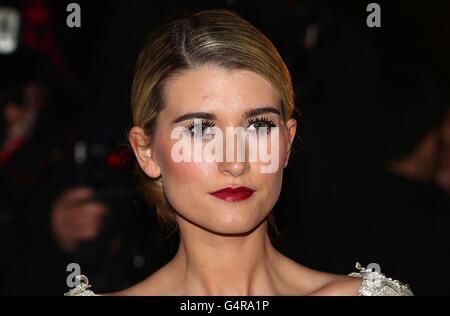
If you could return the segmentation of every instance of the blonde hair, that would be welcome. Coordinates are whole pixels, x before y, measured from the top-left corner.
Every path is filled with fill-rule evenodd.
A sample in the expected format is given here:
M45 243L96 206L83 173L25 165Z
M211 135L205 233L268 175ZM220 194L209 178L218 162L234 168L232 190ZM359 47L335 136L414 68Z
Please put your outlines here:
M167 82L183 71L204 66L218 66L228 70L246 69L259 74L270 81L281 97L282 105L282 116L286 122L291 117L294 110L294 95L290 73L275 47L268 38L252 25L232 10L214 9L199 12L183 17L173 19L161 26L148 37L138 57L132 89L132 116L134 125L143 128L151 143L151 137L155 130L158 114L164 106L165 86ZM175 212L167 201L160 179L155 179L148 177L137 164L135 170L138 182L138 187L145 197L148 203L156 207L158 219L166 223L176 225ZM274 220L271 212L268 219L272 225Z

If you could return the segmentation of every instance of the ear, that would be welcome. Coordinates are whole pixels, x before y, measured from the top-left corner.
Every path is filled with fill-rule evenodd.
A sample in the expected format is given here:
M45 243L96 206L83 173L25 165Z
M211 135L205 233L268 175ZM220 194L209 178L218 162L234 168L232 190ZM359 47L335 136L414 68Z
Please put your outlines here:
M286 125L288 137L287 147L286 149L287 153L284 165L284 169L288 164L288 163L291 151L292 145L293 142L296 134L297 122L296 120L292 118L286 122Z
M141 168L145 174L152 178L158 178L161 174L160 167L158 162L155 158L154 152L148 142L148 138L145 134L144 130L140 127L134 126L130 131L128 137L131 145L133 149L134 153Z

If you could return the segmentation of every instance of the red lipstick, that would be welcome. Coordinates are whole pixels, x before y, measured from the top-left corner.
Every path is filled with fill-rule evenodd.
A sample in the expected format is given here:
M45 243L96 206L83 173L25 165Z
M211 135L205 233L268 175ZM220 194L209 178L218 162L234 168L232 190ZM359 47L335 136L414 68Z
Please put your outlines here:
M212 195L223 200L231 202L236 202L240 201L245 200L251 197L255 190L253 190L244 186L240 186L235 188L229 187L210 193Z

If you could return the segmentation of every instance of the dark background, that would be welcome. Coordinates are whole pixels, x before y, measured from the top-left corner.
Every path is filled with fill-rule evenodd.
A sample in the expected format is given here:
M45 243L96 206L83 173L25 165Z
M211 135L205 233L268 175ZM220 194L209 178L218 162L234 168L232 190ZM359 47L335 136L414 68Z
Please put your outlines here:
M142 279L165 263L176 250L176 234L161 230L153 214L133 189L131 169L132 158L122 160L127 153L126 131L131 127L130 110L130 87L137 55L148 32L179 11L193 12L211 8L228 8L236 11L266 34L279 50L292 74L296 96L298 133L291 162L286 170L282 194L275 210L280 233L274 240L279 249L293 259L312 268L337 273L351 273L357 260L363 264L378 263L386 274L411 284L414 293L448 295L449 272L434 272L449 267L449 187L437 180L448 170L448 144L443 131L439 138L440 149L435 155L441 168L424 180L390 172L384 167L389 159L401 160L413 154L430 131L443 130L449 103L450 63L450 5L445 1L376 1L381 7L381 28L369 28L366 24L368 1L329 1L295 0L265 1L239 0L217 1L76 1L81 7L81 28L67 28L66 23L68 1L32 0L2 1L0 5L14 7L22 13L20 43L17 51L9 55L0 55L0 85L2 104L29 81L43 82L47 88L47 105L43 110L32 138L1 165L1 269L0 280L2 292L8 295L62 294L66 289L66 263L78 261L98 291L111 291L126 287ZM102 192L103 201L113 206L100 237L85 244L75 254L62 251L52 235L49 220L52 202L64 189L86 183ZM92 149L87 163L80 165L74 162L74 145L82 140Z

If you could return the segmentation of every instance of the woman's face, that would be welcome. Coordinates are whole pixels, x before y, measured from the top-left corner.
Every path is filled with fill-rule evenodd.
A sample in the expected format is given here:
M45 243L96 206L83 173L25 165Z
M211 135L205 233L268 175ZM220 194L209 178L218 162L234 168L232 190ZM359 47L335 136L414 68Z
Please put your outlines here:
M143 155L136 152L140 165L147 175L154 177L161 175L166 197L179 216L188 221L211 232L222 234L242 234L253 230L268 216L279 196L282 184L282 174L288 160L291 144L295 134L296 124L294 119L284 122L281 116L281 98L270 82L256 73L245 70L228 71L214 67L203 67L198 69L183 72L167 83L164 109L160 112L151 148L148 155ZM195 144L204 146L218 141L219 134L211 135L212 126L222 132L223 161L194 161L193 154ZM250 158L250 140L263 139L255 130L265 130L261 127L267 127L267 152L273 157L278 156L275 167L263 173L261 167L274 162L262 162L259 156L256 160ZM170 137L175 128L185 131L186 139L192 145L191 150L185 150L189 159L181 161L174 160L174 146L180 143L180 139ZM238 127L243 128L245 137L227 136L226 129L232 130ZM238 144L244 144L246 151L243 161L238 159ZM217 192L223 188L245 187L252 190L233 191ZM227 146L235 149L227 159ZM279 132L276 138L272 138L275 134L276 126ZM200 122L200 126L193 123Z

